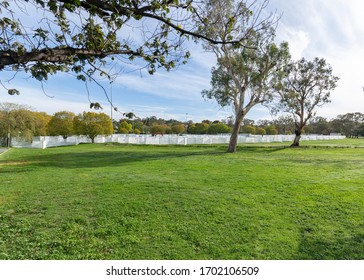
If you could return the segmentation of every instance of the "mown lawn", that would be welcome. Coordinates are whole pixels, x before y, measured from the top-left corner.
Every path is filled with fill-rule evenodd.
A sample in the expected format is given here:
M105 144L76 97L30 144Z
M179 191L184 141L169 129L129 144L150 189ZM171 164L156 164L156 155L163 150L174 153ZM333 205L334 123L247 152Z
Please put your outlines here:
M87 144L71 147L54 148L43 150L13 149L0 156L0 259L364 259L364 148L310 148L292 149L272 146L265 148L250 146L240 146L236 154L227 154L225 146L139 146L108 144Z

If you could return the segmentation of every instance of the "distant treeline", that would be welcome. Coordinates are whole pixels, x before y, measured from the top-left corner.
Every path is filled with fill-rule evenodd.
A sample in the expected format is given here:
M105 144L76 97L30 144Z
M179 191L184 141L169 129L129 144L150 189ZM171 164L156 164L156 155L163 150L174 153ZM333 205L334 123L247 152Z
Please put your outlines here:
M87 112L77 115L72 112L66 111L60 111L51 116L43 112L38 112L29 107L11 103L0 103L0 138L3 145L8 143L13 136L24 140L29 140L34 136L54 136L61 135L65 138L75 134L88 136L92 139L99 134L106 134L119 133L126 134L130 133L139 134L218 134L231 132L233 122L233 118L229 118L221 120L206 120L196 123L191 120L186 122L182 122L174 119L168 119L158 118L154 116L141 118L132 113L126 113L123 118L117 120L113 120L107 115L103 113ZM364 114L358 112L339 115L333 119L329 120L323 117L314 117L305 128L305 134L322 134L327 135L333 133L339 133L349 137L355 137L364 136ZM260 120L256 122L252 120L245 119L239 132L246 133L264 135L287 134L293 134L295 125L292 117L285 115L272 120Z
M152 117L142 118L135 117L130 119L128 118L123 118L117 121L113 120L114 128L120 133L167 133L165 134L176 133L203 134L212 134L229 133L233 125L233 119L229 118L221 120L205 120L196 123L192 121L184 122L172 119L167 120L153 116ZM336 133L344 135L347 137L353 137L364 136L364 114L360 113L348 113L343 115L339 115L335 118L330 120L326 118L318 116L313 118L305 128L305 134L321 134L328 135L332 133ZM258 135L294 134L295 123L293 118L287 115L271 120L261 120L257 121L245 119L240 129L240 133L260 134Z

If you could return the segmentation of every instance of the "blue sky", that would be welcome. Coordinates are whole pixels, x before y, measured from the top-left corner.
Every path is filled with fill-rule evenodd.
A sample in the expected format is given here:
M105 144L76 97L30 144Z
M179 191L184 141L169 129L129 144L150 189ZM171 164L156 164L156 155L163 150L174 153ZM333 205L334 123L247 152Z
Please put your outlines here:
M332 93L332 102L319 109L317 115L332 118L350 112L364 112L364 93L362 89L364 85L364 73L363 69L364 57L364 5L361 1L347 0L309 0L301 1L271 0L269 8L283 14L277 30L277 41L288 41L294 59L324 57L333 68L334 74L340 77L339 85ZM204 100L201 95L201 90L210 88L210 72L216 61L213 54L204 52L200 46L190 43L191 58L188 63L171 72L159 70L152 76L144 72L121 73L112 86L105 85L109 95L112 91L114 105L122 112L133 112L139 117L155 116L167 119L173 118L183 121L187 119L196 122L206 119L213 120L221 120L233 114L231 108L220 108L216 102ZM51 78L44 84L45 94L39 82L32 80L20 75L5 85L10 88L19 88L22 94L18 96L10 96L0 87L0 102L10 102L30 105L38 111L44 111L50 114L63 110L68 110L77 113L90 110L87 92L83 83L66 74L61 73ZM90 97L92 101L100 102L104 108L103 112L110 114L110 107L102 91L96 87L90 87ZM250 111L247 118L256 120L273 118L264 106L257 106ZM11 77L8 73L0 73L3 81ZM118 119L123 116L119 113L114 113L114 118Z

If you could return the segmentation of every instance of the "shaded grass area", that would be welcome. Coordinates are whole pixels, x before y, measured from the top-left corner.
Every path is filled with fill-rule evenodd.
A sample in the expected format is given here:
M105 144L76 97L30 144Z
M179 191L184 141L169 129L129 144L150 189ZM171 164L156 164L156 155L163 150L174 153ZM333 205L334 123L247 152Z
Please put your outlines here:
M14 149L0 156L0 259L364 259L364 149L348 149L318 148L289 149L282 147L268 147L240 146L236 154L225 153L226 146L136 146L109 144L102 145L89 144L72 147L63 147L44 150Z
M301 148L315 148L319 147L332 148L364 148L364 138L344 138L346 139L334 140L301 140L300 143ZM288 147L292 144L292 140L287 142L283 142L261 143L248 143L240 144L240 146L245 147Z

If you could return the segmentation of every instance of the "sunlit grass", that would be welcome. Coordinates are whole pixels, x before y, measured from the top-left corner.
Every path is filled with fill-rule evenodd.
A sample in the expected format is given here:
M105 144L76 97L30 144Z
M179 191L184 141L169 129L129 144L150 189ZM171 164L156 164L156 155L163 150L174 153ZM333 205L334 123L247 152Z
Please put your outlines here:
M364 148L313 148L291 149L273 146L264 148L247 145L239 146L237 154L225 153L226 146L140 146L107 144L109 145L83 145L42 150L14 149L0 156L0 259L364 259ZM347 140L338 144L354 146L361 146L360 142L353 144Z

